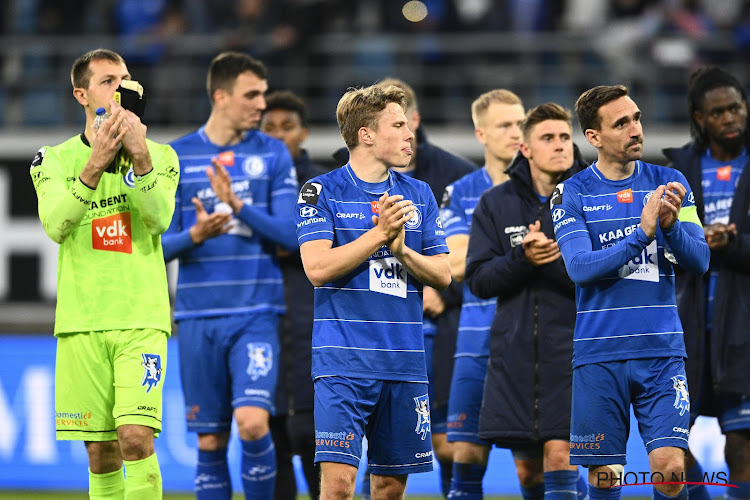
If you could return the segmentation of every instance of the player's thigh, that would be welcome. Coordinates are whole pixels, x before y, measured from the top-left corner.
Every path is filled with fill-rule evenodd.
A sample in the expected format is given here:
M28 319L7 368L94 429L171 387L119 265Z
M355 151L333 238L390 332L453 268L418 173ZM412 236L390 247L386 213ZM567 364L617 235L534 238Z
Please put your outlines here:
M626 361L613 361L585 365L577 367L573 371L570 447L570 463L574 465L596 465L625 464L626 446L629 433L630 411L630 393Z
M167 365L167 334L163 331L151 329L133 329L111 333L117 337L113 342L113 362L115 393L115 401L113 412L117 427L128 424L150 427L157 433L161 431L163 382L166 375Z
M273 415L275 392L278 376L278 364L279 346L278 335L279 315L274 313L247 315L240 326L242 333L233 338L229 351L229 367L231 383L232 408L251 406L262 408Z
M112 412L115 399L113 370L105 332L80 333L58 337L55 370L55 403L57 439L67 440L102 441L116 441L117 437L116 427Z
M461 356L455 360L448 407L447 433L449 442L467 442L483 446L489 446L488 442L479 437L479 420L482 403L487 362L487 357L473 357Z
M362 440L365 435L366 428L381 394L383 382L334 376L315 379L314 385L315 463L330 462L358 467L362 453Z
M180 375L185 402L186 420L188 430L204 434L228 433L231 427L232 414L229 370L227 366L228 338L236 324L228 317L209 318L186 319L179 321L177 339L178 339Z
M629 361L634 392L633 411L638 423L640 433L648 453L657 448L666 447L687 448L690 417L690 402L683 358L650 358Z
M368 462L371 472L378 475L396 475L432 471L431 431L427 385L422 383L387 381L384 385L382 393L367 428L368 448Z

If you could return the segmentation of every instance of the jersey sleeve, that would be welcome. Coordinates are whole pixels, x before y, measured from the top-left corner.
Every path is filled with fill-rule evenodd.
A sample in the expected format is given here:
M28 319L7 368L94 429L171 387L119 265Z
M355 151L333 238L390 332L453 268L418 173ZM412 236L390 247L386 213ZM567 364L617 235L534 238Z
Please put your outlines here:
M698 216L693 192L683 174L677 170L673 171L677 176L677 181L682 183L687 191L682 203L678 219L669 231L664 232L664 236L669 246L670 250L681 267L695 274L702 275L708 270L710 259L710 250L706 242L701 222Z
M565 184L560 184L556 188L550 200L555 234L568 274L573 282L579 285L585 285L609 276L616 272L620 267L640 254L651 241L640 227L612 246L601 250L594 250L583 213L580 196L571 189L565 189Z
M268 239L290 250L296 250L297 245L293 223L294 199L297 192L297 183L296 172L289 153L283 145L279 144L279 149L274 157L274 162L270 169L271 180L269 197L270 203L268 211L263 210L250 204L245 203L237 215L237 217Z
M190 250L196 247L191 238L189 232L190 228L183 227L182 220L182 184L178 183L175 196L175 209L172 219L168 228L162 235L162 247L165 261L169 261L177 257L181 254Z
M327 195L321 178L316 178L311 180L302 187L299 193L296 206L295 217L297 237L299 246L308 241L323 239L334 240L334 226L332 214L328 206Z
M179 161L176 153L171 146L149 142L149 148L153 170L147 174L136 179L133 194L134 202L138 207L145 227L152 236L160 235L167 230L172 219L175 207L175 195L179 179Z
M460 188L453 184L447 187L443 196L443 201L441 205L440 214L446 238L456 235L464 234L469 235L470 229L467 217L459 202L460 198Z
M56 243L64 242L86 213L95 194L95 190L88 187L77 176L69 186L69 181L66 177L63 161L54 148L41 148L31 164L30 173L37 196L39 217L46 233Z
M449 252L445 239L445 232L441 221L437 203L434 196L429 188L425 184L425 189L422 190L422 196L424 203L424 218L422 234L422 254L427 255L434 255Z

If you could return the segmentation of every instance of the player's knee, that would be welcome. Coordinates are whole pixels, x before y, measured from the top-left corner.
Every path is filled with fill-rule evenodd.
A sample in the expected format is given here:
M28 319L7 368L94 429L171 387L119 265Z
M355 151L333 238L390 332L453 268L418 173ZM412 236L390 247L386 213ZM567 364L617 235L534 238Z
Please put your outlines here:
M210 434L198 433L198 449L202 451L210 451L227 450L230 437L229 431L224 433Z
M139 425L124 425L118 428L118 440L123 460L133 461L145 459L154 453L154 432L152 428Z
M108 441L104 442L86 442L85 444L89 460L89 467L91 471L97 474L101 474L116 471L122 467L122 459L117 441Z
M565 450L554 450L545 456L546 469L550 471L554 471L570 469L571 465L570 466L569 452Z
M372 499L375 500L399 500L403 498L406 484L406 476L388 476L372 475L371 485Z
M353 474L338 473L335 471L329 471L326 467L321 467L321 498L332 499L351 499L354 494L356 483L356 468Z
M681 478L685 471L685 457L683 453L669 453L650 457L651 467L653 473L661 473L665 479L663 481L673 481L673 478ZM676 492L680 492L678 488Z
M725 456L728 467L733 476L737 475L741 471L746 470L750 471L750 431L734 431L726 433Z
M516 460L516 470L519 483L521 487L528 488L535 486L544 482L543 468L541 460Z
M240 437L243 441L255 441L264 437L270 431L269 423L270 415L268 411L262 408L249 406L235 409L234 415L237 425Z

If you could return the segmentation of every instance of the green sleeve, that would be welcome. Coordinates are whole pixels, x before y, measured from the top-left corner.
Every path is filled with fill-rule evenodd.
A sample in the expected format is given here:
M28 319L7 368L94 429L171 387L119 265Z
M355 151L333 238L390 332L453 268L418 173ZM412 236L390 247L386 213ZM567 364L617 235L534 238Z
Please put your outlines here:
M159 235L166 231L172 219L175 206L175 197L179 176L179 164L177 155L171 146L158 144L149 140L149 150L153 168L151 172L135 180L135 188L133 194L134 202L137 206L147 231L153 236Z
M48 236L57 243L62 243L77 226L86 213L94 196L95 191L83 184L77 175L74 180L66 178L65 170L56 151L51 148L42 148L33 163L30 172L38 199L38 213L44 229Z
M681 207L680 212L678 218L681 222L690 222L696 224L700 227L703 227L700 220L698 215L696 206L692 205L693 206Z

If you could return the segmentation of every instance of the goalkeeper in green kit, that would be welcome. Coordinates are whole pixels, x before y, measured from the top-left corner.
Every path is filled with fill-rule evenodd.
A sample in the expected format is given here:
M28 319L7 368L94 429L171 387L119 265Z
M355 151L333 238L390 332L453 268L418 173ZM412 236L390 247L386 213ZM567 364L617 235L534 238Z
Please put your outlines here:
M58 262L58 286L55 330L57 345L55 384L56 433L59 440L84 440L89 460L89 494L91 499L162 499L161 475L154 449L154 437L161 430L162 388L166 370L166 347L171 325L166 273L160 238L172 219L179 173L177 156L172 148L146 139L146 129L137 114L119 105L113 98L126 93L121 83L131 78L123 58L115 52L98 48L78 58L71 69L74 96L84 109L87 121L84 132L58 145L39 149L29 171L37 193L39 217L49 238L60 244ZM97 130L94 125L95 111L102 106L112 114Z

